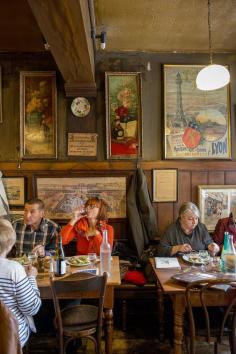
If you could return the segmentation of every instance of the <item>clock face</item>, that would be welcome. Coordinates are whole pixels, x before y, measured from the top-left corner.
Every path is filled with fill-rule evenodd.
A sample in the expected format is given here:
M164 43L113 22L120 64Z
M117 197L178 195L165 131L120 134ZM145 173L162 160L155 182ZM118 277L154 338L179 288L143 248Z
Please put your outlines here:
M73 114L77 117L84 117L88 115L90 111L90 104L88 100L86 98L82 97L78 97L74 99L73 100L71 104L71 110Z

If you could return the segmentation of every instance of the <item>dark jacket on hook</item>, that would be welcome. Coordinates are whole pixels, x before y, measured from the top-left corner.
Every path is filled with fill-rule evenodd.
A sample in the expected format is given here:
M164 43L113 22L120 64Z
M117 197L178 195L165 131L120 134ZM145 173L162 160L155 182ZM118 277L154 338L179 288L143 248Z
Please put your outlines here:
M127 194L127 212L130 226L134 242L138 256L141 257L145 246L149 245L149 241L154 239L157 235L157 228L155 211L154 211L147 186L146 177L142 169L137 167L136 173L131 177L130 185Z

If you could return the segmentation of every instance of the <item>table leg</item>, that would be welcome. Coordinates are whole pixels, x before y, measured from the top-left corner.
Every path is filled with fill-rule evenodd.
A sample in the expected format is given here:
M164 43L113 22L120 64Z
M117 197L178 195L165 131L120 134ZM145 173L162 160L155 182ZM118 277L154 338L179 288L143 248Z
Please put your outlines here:
M159 284L159 282L157 282L157 298L158 316L159 334L159 339L162 343L164 340L164 303L163 298L164 298L162 289L161 288Z
M105 318L105 322L104 320L105 328L105 353L107 354L111 354L112 352L112 348L113 330L113 309L111 308L106 308L105 310L104 308Z
M173 302L174 322L174 353L177 354L182 354L183 340L183 326L184 322L185 304L185 299L183 294L177 294L172 296L174 297L172 298Z

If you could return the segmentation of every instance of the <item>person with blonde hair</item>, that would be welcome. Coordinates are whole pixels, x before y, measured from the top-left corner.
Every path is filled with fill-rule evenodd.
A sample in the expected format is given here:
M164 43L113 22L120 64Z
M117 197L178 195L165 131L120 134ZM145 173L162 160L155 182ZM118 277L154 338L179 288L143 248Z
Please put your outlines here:
M107 214L108 205L104 200L97 197L92 197L86 201L85 205L83 205L73 211L73 216L69 223L63 227L61 232L62 236L63 245L67 244L74 239L78 240L77 241L77 247L76 245L77 254L80 255L91 253L96 253L98 256L100 253L100 246L102 242L103 234L102 235L103 230L107 230L108 234L108 240L112 250L114 234L113 227L107 223L108 219Z
M198 207L194 203L190 202L186 202L181 205L179 210L179 214L178 218L175 222L168 226L164 233L163 237L161 238L160 243L158 250L158 256L173 256L179 253L188 253L192 251L208 250L211 255L214 255L219 252L219 248L217 244L213 242L207 230L206 226L199 221L200 213Z
M41 302L40 296L36 281L37 270L30 265L25 267L13 260L7 259L7 256L15 243L16 239L16 234L10 222L5 219L0 219L0 300L6 305L16 318L18 322L20 344L21 343L22 348L25 345L29 337L31 331L35 331L34 323L32 316L36 314L40 308Z

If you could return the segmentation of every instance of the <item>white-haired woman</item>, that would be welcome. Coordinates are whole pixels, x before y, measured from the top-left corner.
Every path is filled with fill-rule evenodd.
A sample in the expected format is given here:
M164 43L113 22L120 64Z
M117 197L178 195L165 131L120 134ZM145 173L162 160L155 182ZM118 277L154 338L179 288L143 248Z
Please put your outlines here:
M41 304L40 296L36 281L37 270L31 266L25 268L17 262L6 258L16 241L16 234L9 221L0 218L0 298L15 316L18 322L19 333L19 337L22 348L28 340L31 330L34 330L34 325L32 316L38 312Z
M179 211L179 215L177 220L172 224L168 226L164 233L163 237L161 238L158 253L159 256L173 256L179 253L188 253L194 250L208 250L211 255L214 255L219 252L219 248L217 244L213 242L207 230L206 226L199 221L199 217L200 215L198 207L192 202L186 202L181 205Z

